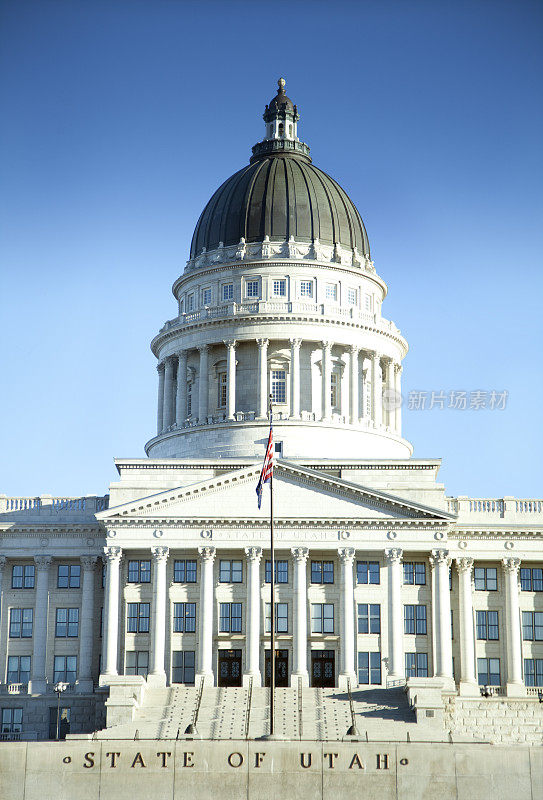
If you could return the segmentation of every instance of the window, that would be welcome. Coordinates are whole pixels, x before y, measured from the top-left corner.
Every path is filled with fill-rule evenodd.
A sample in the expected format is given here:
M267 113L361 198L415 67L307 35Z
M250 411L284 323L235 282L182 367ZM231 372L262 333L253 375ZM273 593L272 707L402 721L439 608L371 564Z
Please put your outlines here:
M80 579L81 569L80 565L64 565L60 564L58 567L57 588L80 588Z
M476 567L474 570L474 586L475 590L497 591L497 568L490 568Z
M306 297L313 298L313 281L300 281L300 297Z
M483 686L490 685L501 685L500 674L500 658L478 658L477 661L478 683Z
M331 372L331 404L332 408L339 408L340 404L340 375L336 372Z
M415 585L426 585L426 572L424 563L404 562L403 566L404 578L404 584Z
M499 640L498 617L498 611L477 611L476 616L477 640Z
M211 288L204 288L202 291L202 305L205 306L209 306L211 303Z
M271 370L271 390L272 402L278 404L286 404L286 370Z
M78 637L79 615L79 608L56 608L56 614L55 637Z
M7 675L7 683L21 683L26 684L30 681L31 656L8 656Z
M288 633L288 603L275 603L275 633ZM265 632L270 634L271 630L270 608L272 604L266 603L265 612Z
M241 583L243 578L242 567L242 560L221 560L219 567L219 582L224 583L232 582L233 583Z
M194 310L194 296L195 295L191 294L187 296L187 311L190 312Z
M13 708L2 708L1 734L7 734L20 733L22 730L22 715L23 709L18 707Z
M352 288L348 288L347 293L347 301L348 305L352 306L356 306L357 304L357 294L356 289Z
M279 583L284 584L288 583L288 560L274 560L275 570L275 583ZM271 583L271 561L266 559L265 566L265 583Z
M179 314L182 315L185 313L185 298L181 298L179 305Z
M337 302L337 284L326 284L325 289L325 298L330 301Z
M195 651L172 651L172 683L195 684Z
M128 563L128 576L127 581L130 583L150 583L151 579L151 560L130 560Z
M190 559L185 560L174 560L174 575L173 580L177 583L195 583L197 578L197 571L196 560Z
M127 632L134 633L149 633L150 603L128 603L127 614Z
M358 634L376 633L376 634L380 633L380 604L358 604Z
M126 654L126 662L125 675L138 675L146 678L147 676L149 665L149 655L148 651L128 651Z
M406 677L428 677L428 658L427 653L416 653L405 653L405 665Z
M364 297L364 309L367 313L372 311L372 295L370 294L365 294Z
M404 605L404 634L426 635L427 631L427 622L426 605Z
M233 285L234 284L230 283L228 284L224 284L222 287L222 297L223 301L233 300Z
M543 568L521 568L520 573L521 591L532 591L543 592Z
M75 683L77 676L77 656L54 656L54 668L53 683L64 682L71 684Z
M283 137L284 135L284 123L279 123L278 128L278 133L279 137Z
M524 659L524 681L526 686L543 687L543 659Z
M357 561L357 584L373 584L377 585L380 584L380 566L378 561Z
M193 601L192 603L174 603L173 626L173 631L182 633L195 632L196 628L196 605Z
M9 636L11 638L32 638L33 618L33 608L10 608Z
M12 589L21 589L34 588L35 582L35 565L13 565L12 570Z
M218 391L217 400L217 408L225 408L227 399L227 377L226 372L218 373L218 380L217 387Z
M219 632L241 633L242 629L242 603L220 603Z
M246 296L249 298L259 298L260 293L259 286L259 280L250 280L246 282Z
M187 417L190 417L192 413L192 381L187 382Z
M522 639L530 641L543 641L543 612L531 612L522 611Z
M286 279L277 279L273 281L273 296L280 296L284 297L286 294Z
M358 680L359 684L381 684L381 653L379 652L358 652Z
M333 604L311 604L311 629L312 633L323 634L334 634L334 608Z
M311 561L311 583L316 584L333 584L334 580L334 563L331 561Z

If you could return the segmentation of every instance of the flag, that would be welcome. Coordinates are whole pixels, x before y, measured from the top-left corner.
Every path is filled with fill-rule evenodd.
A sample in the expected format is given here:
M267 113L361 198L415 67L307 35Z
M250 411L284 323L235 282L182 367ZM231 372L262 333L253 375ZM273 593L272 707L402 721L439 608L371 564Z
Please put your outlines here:
M262 498L262 492L264 484L270 481L273 471L273 430L270 424L270 429L267 447L264 461L256 491L258 499L258 507L260 510Z

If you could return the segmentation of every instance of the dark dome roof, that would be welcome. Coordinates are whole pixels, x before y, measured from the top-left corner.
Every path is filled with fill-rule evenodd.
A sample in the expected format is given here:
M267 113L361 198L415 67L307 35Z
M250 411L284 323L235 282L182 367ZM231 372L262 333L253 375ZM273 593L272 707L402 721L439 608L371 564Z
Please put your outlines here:
M369 242L363 222L354 204L345 192L332 178L312 164L309 159L296 154L282 153L253 157L252 162L229 178L214 194L202 212L194 233L191 246L191 258L197 256L205 246L207 251L217 248L221 241L225 247L239 243L242 236L247 243L263 241L266 235L273 241L285 241L292 236L299 241L311 242L315 239L324 244L340 244L350 249L356 248L360 254L369 256Z

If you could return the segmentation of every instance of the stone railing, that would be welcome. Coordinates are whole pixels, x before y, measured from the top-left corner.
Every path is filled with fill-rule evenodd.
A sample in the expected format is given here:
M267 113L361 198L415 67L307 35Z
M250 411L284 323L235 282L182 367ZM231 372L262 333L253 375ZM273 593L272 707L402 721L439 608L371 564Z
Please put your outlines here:
M161 329L160 334L175 328L179 328L206 320L221 319L246 316L254 314L300 314L306 316L314 316L345 320L352 320L358 324L370 326L376 329L399 335L400 331L393 322L375 314L365 312L353 306L344 307L329 303L314 303L303 301L258 300L241 304L231 303L200 309L182 314L177 317L167 321Z
M480 521L485 520L502 519L511 521L516 520L527 522L533 517L543 515L543 499L520 499L512 497L496 498L478 498L460 497L454 498L450 497L446 499L448 512L456 514L467 521L474 520Z
M28 683L8 683L0 685L0 691L4 694L16 695L28 693Z
M107 509L109 504L109 495L99 497L95 496L75 497L53 497L49 495L41 495L37 497L9 497L5 495L0 495L0 514L6 513L25 512L32 514L73 513L93 513Z

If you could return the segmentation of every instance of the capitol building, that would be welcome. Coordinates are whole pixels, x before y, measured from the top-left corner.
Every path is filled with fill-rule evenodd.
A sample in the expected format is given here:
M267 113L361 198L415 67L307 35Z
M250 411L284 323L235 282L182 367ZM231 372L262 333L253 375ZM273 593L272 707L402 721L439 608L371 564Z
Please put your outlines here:
M275 666L278 701L290 697L338 698L399 697L410 691L410 708L436 722L434 736L470 737L470 710L488 702L486 741L543 743L541 728L533 725L543 687L543 499L450 497L439 479L440 458L412 458L413 446L402 435L402 364L409 346L396 323L386 317L387 286L372 259L368 235L355 204L335 180L313 164L309 147L299 136L299 113L280 80L277 94L264 109L264 138L254 146L248 162L215 191L197 221L186 267L173 284L175 307L150 344L157 361L157 419L143 457L115 459L118 477L103 497L0 497L0 699L2 739L50 739L62 735L145 731L154 706L161 706L162 739L172 703L205 705L205 697L232 698L232 731L237 724L236 707L248 709L270 681L270 493L266 486L260 510L255 493L269 433L268 402L273 407L275 547ZM516 725L504 733L497 699L516 713ZM227 719L211 728L209 738L228 738ZM167 729L174 739L185 730L184 721Z

